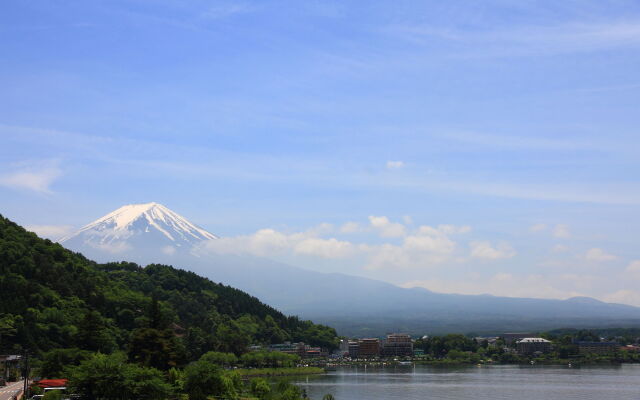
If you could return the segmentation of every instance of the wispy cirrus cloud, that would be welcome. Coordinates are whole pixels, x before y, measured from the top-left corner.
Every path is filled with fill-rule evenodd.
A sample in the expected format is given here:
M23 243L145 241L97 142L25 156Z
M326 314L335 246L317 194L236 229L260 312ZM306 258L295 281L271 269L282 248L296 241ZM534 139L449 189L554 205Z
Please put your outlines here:
M617 19L586 22L566 22L553 25L533 24L526 26L517 26L494 29L490 27L465 30L454 27L435 27L431 25L410 24L389 26L383 31L417 44L425 44L440 40L456 46L457 55L476 57L512 57L597 51L621 47L640 46L640 20L623 20Z
M254 4L243 2L219 2L219 3L211 5L207 10L201 13L201 17L207 19L218 19L227 18L232 16L245 14L254 12L258 10L258 7Z
M6 168L10 171L0 172L0 185L14 189L27 190L47 194L51 193L51 186L56 180L62 176L62 171L57 160L48 160L44 161L36 161L22 162Z

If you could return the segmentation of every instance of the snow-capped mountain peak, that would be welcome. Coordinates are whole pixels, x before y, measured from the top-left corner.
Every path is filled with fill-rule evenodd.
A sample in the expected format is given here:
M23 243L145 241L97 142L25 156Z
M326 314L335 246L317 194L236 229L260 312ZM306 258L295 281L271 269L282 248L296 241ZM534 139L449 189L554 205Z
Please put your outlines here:
M125 205L85 226L75 233L59 241L67 246L79 251L85 251L89 248L106 251L110 253L125 253L129 250L151 250L155 248L166 254L172 254L179 248L188 249L203 241L217 239L218 237L192 223L182 216L158 203L152 202L150 203Z

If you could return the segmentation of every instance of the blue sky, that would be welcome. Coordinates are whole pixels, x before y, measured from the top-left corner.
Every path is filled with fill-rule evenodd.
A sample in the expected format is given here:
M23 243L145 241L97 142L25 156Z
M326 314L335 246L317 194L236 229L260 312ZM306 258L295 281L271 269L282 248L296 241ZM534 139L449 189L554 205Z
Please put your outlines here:
M224 238L229 249L250 248L258 254L318 270L340 271L437 291L562 298L580 294L640 306L640 254L637 241L640 236L640 135L640 3L633 1L395 1L391 2L169 1L4 1L0 7L0 213L53 238L126 204L156 200Z

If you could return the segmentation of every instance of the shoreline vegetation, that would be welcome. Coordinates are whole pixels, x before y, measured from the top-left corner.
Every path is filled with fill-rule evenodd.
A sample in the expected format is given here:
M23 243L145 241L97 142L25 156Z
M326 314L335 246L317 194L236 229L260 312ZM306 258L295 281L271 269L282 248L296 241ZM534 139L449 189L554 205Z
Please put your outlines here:
M235 370L241 377L246 378L263 377L261 378L283 377L305 375L314 375L326 373L326 368L306 366L304 367L293 367L271 368L260 368L250 369L244 368Z

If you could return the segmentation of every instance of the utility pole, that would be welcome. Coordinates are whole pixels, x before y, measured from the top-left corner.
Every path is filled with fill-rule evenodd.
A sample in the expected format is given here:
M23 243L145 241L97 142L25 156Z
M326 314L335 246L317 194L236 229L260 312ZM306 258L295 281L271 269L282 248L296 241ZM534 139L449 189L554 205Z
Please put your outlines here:
M29 388L29 374L30 376L29 366L28 351L25 350L24 355L24 372L23 376L24 380L23 385L23 398L27 399L29 394L28 392Z

